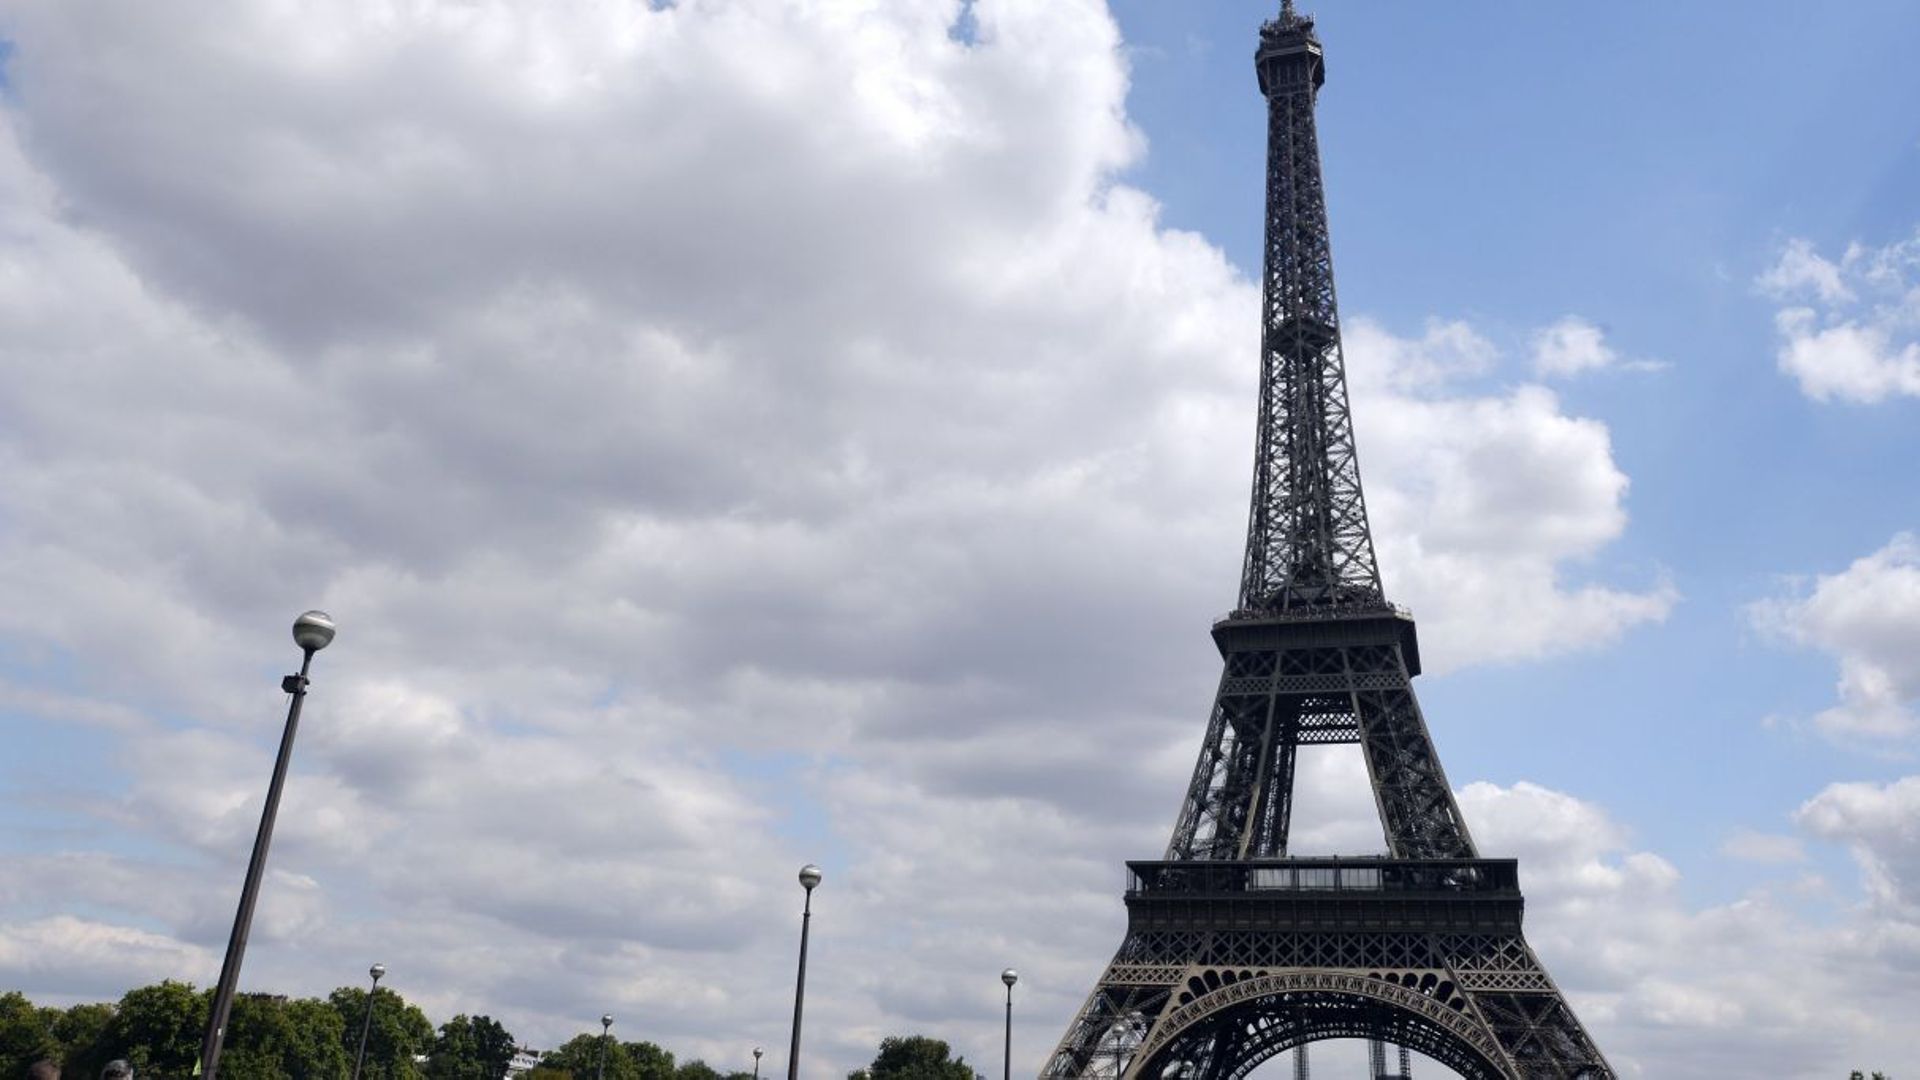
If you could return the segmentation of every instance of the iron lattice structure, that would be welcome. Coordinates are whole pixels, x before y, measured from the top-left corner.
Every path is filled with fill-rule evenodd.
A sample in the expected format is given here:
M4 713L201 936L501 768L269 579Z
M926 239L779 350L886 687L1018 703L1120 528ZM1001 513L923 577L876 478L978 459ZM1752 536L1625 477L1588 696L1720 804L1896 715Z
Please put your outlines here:
M1273 1056L1324 1037L1363 1038L1416 1049L1473 1080L1614 1077L1612 1071L1523 937L1517 868L1512 860L1480 858L1447 782L1410 683L1421 669L1414 621L1384 598L1366 514L1347 396L1314 112L1326 68L1312 22L1287 4L1261 31L1255 66L1269 108L1260 407L1249 528L1237 609L1212 627L1224 670L1194 773L1163 860L1129 863L1127 936L1044 1069L1046 1077L1239 1078ZM1290 858L1287 848L1297 749L1324 743L1359 743L1368 769L1389 853L1369 858Z

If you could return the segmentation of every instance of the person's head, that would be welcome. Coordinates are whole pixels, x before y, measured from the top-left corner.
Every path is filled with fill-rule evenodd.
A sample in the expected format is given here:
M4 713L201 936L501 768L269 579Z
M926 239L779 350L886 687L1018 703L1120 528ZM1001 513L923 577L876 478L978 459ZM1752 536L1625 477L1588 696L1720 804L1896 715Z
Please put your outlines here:
M27 1071L27 1080L60 1080L60 1067L51 1060L43 1059L32 1064Z
M131 1066L126 1060L114 1060L105 1066L102 1073L102 1080L132 1080L134 1074Z

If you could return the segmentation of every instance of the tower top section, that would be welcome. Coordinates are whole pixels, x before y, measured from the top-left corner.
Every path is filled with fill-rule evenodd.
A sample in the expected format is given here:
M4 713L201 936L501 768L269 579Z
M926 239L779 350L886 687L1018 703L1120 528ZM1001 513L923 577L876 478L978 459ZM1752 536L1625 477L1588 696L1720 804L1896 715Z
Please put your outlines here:
M1314 19L1297 13L1291 0L1286 0L1279 16L1262 24L1259 47L1256 52L1256 68L1262 93L1270 95L1278 89L1284 91L1310 86L1316 90L1325 80L1323 48L1314 32Z
M1323 51L1311 18L1298 13L1289 0L1276 18L1262 25L1254 62L1269 112L1259 424L1247 546L1236 618L1326 617L1386 609L1365 509L1348 403L1314 108L1325 74Z

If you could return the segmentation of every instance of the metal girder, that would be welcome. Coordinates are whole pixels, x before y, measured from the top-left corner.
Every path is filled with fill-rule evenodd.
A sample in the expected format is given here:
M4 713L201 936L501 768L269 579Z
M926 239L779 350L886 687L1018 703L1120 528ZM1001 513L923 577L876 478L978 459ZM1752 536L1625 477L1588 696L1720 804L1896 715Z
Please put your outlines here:
M1434 749L1391 629L1383 630L1376 640L1331 647L1313 643L1286 649L1286 624L1281 624L1275 648L1229 653L1201 751L1167 850L1167 858L1268 858L1286 855L1297 746L1355 741L1362 745L1390 853L1412 858L1471 857L1475 850Z
M1249 526L1238 606L1243 611L1276 612L1380 602L1383 596L1362 494L1344 373L1326 207L1314 119L1314 98L1325 71L1310 20L1285 15L1263 27L1256 63L1269 104L1260 402Z
M1325 71L1321 43L1288 1L1279 19L1263 25L1255 65L1270 111L1259 423L1248 537L1237 609L1212 629L1225 665L1194 771L1163 861L1129 863L1128 934L1045 1067L1043 1076L1237 1080L1272 1056L1323 1037L1364 1037L1418 1050L1474 1080L1610 1080L1613 1073L1522 936L1518 870L1512 860L1478 859L1411 686L1420 664L1412 619L1384 598L1367 522L1347 398L1313 107ZM1287 858L1298 746L1335 742L1361 745L1389 854L1378 858Z

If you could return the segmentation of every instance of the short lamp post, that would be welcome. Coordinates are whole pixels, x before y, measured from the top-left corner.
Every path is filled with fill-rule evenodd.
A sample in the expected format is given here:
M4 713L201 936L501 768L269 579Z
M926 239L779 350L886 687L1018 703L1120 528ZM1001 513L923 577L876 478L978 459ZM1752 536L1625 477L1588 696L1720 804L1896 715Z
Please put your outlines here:
M604 1080L604 1069L608 1044L610 1040L610 1028L614 1017L609 1013L602 1016L603 1033L599 1048L598 1060L596 1070L596 1080Z
M326 613L312 609L299 616L292 628L293 638L304 654L300 673L283 677L282 688L291 698L284 730L225 956L211 1007L201 1054L201 1080L216 1080L225 1032L284 785L314 653L326 647L335 637L335 625Z
M1001 974L1000 978L1006 988L1006 1014L1003 1064L1003 1080L1010 1080L1012 997L1013 986L1018 982L1018 972L1012 968L1006 968Z
M352 1076L352 1080L359 1080L361 1074L369 1036L371 1018L380 980L386 972L385 965L376 962L369 969L372 983L363 1017L363 1024L359 1039Z
M753 1075L753 1080L758 1080L759 1074L760 1061L764 1052L761 1047L754 1047L752 1051L752 1056L754 1060Z
M804 903L794 1010L788 1066L788 1080L797 1080L801 1038L807 953L810 922L810 903L812 891L821 883L823 876L821 869L816 865L810 863L803 866L797 876L805 891L806 898Z

